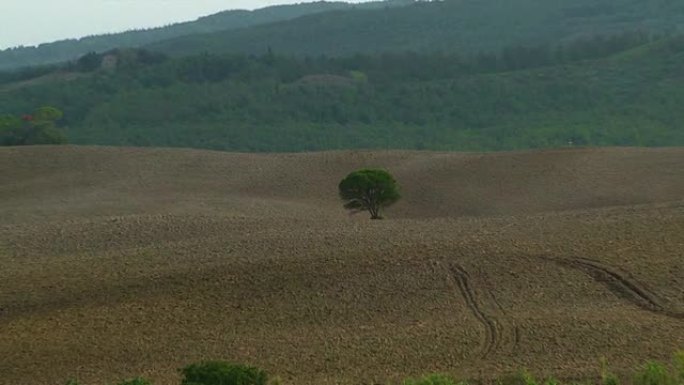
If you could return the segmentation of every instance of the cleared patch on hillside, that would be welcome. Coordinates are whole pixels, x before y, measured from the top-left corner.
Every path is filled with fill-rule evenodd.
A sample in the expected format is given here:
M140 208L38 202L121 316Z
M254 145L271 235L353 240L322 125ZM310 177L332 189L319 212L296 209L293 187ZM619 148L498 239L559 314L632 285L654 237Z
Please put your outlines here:
M50 83L69 82L77 80L87 76L89 74L66 72L56 72L50 74L27 80L0 85L0 92L8 92Z

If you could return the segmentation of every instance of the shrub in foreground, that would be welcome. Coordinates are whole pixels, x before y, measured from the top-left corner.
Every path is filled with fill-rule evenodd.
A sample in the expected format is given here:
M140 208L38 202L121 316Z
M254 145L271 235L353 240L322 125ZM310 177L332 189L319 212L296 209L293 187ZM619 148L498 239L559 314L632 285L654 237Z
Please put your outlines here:
M665 366L656 362L648 362L637 372L633 382L634 385L677 385L677 381L675 376L671 375Z
M675 367L679 381L680 384L684 385L684 351L679 351L675 356Z
M267 373L258 368L249 366L218 361L209 361L187 366L181 370L183 376L182 385L267 385L268 379Z
M402 385L467 385L463 382L458 382L452 377L446 374L437 373L433 373L417 378L408 378L402 382Z
M447 375L435 373L418 378L410 378L403 381L402 385L465 385L465 383L458 383L451 377Z
M502 376L495 381L496 385L560 385L559 381L552 377L541 381L537 380L533 375L526 370L521 370L519 372Z
M116 385L152 385L151 382L143 378L139 377L132 379L121 382Z

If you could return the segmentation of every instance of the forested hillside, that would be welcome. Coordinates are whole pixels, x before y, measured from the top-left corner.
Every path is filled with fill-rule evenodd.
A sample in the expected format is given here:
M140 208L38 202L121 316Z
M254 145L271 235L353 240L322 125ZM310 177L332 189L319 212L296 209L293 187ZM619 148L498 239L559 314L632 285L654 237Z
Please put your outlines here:
M684 38L652 39L642 34L628 34L609 39L592 38L559 47L509 48L496 55L463 56L440 54L397 54L359 55L343 58L299 58L268 54L257 57L204 55L172 59L124 51L114 52L120 63L116 69L86 71L64 70L33 79L0 84L0 113L19 116L46 104L64 110L62 124L71 143L84 144L193 147L242 151L300 151L347 148L395 148L449 150L497 150L578 145L632 145L657 146L684 145L684 71Z
M103 52L114 48L141 47L177 56L209 52L215 54L230 53L263 54L270 50L279 54L343 56L360 53L373 54L381 52L438 52L468 54L499 51L507 47L563 43L598 35L608 36L637 31L648 34L675 34L684 30L684 2L673 0L565 0L553 1L531 0L448 0L438 1L387 0L366 3L320 2L270 7L254 11L227 11L191 22L172 25L167 27L96 36L0 51L0 70L62 62L74 59L89 52Z
M32 66L56 63L71 60L90 52L102 52L116 48L131 47L136 47L182 36L220 31L230 31L241 28L278 21L293 19L301 16L336 10L367 9L404 5L412 2L412 0L392 0L383 2L373 2L362 4L350 4L342 2L319 2L290 5L273 6L253 11L239 10L227 11L201 18L195 21L176 24L164 27L110 34L91 36L79 39L73 39L43 44L36 47L19 47L0 51L0 70L5 70L28 66Z
M239 30L186 36L152 44L148 48L176 55L185 55L205 52L262 54L269 49L282 54L313 55L333 55L337 56L361 53L394 52L434 52L465 53L493 52L515 45L527 46L545 44L556 44L596 35L611 35L639 31L650 34L681 32L684 25L684 2L676 0L560 0L556 1L536 0L446 0L442 1L419 2L407 7L329 12L307 16L284 22L272 23Z

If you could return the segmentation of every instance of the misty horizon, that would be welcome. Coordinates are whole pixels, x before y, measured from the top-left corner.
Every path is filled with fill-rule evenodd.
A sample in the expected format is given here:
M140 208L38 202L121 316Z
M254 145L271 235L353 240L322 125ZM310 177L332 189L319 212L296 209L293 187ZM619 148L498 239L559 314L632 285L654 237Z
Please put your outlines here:
M3 33L0 37L0 50L11 48L36 46L62 40L82 38L95 35L119 33L132 30L152 29L174 24L193 21L199 18L230 10L253 10L278 5L312 2L315 0L199 0L194 1L180 0L148 0L144 2L125 0L67 0L57 3L44 4L39 0L26 0L7 4L0 16L0 22L3 26ZM344 2L355 3L365 2L370 0L347 0ZM26 15L30 15L32 23L25 23Z

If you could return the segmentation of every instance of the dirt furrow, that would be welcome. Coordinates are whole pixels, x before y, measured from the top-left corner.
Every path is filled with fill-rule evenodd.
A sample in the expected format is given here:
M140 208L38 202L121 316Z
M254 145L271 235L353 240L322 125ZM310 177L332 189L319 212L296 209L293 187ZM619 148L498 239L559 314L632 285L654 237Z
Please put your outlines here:
M497 347L498 351L504 348L511 354L515 354L516 351L520 342L520 328L506 313L505 309L497 298L493 291L489 288L488 293L497 310L500 317L491 317L497 325L499 332L499 344ZM504 323L503 319L507 319Z
M550 258L546 258L560 265L580 270L598 282L602 283L612 292L616 295L627 300L640 307L655 313L665 315L672 318L679 319L684 319L684 312L669 309L658 296L643 285L627 275L597 261L585 258L562 259Z
M461 266L457 264L453 264L450 268L451 275L456 283L468 307L473 314L483 326L485 331L485 337L481 358L487 358L492 351L494 351L499 344L500 325L493 319L484 313L477 302L475 294L470 284L468 272Z

